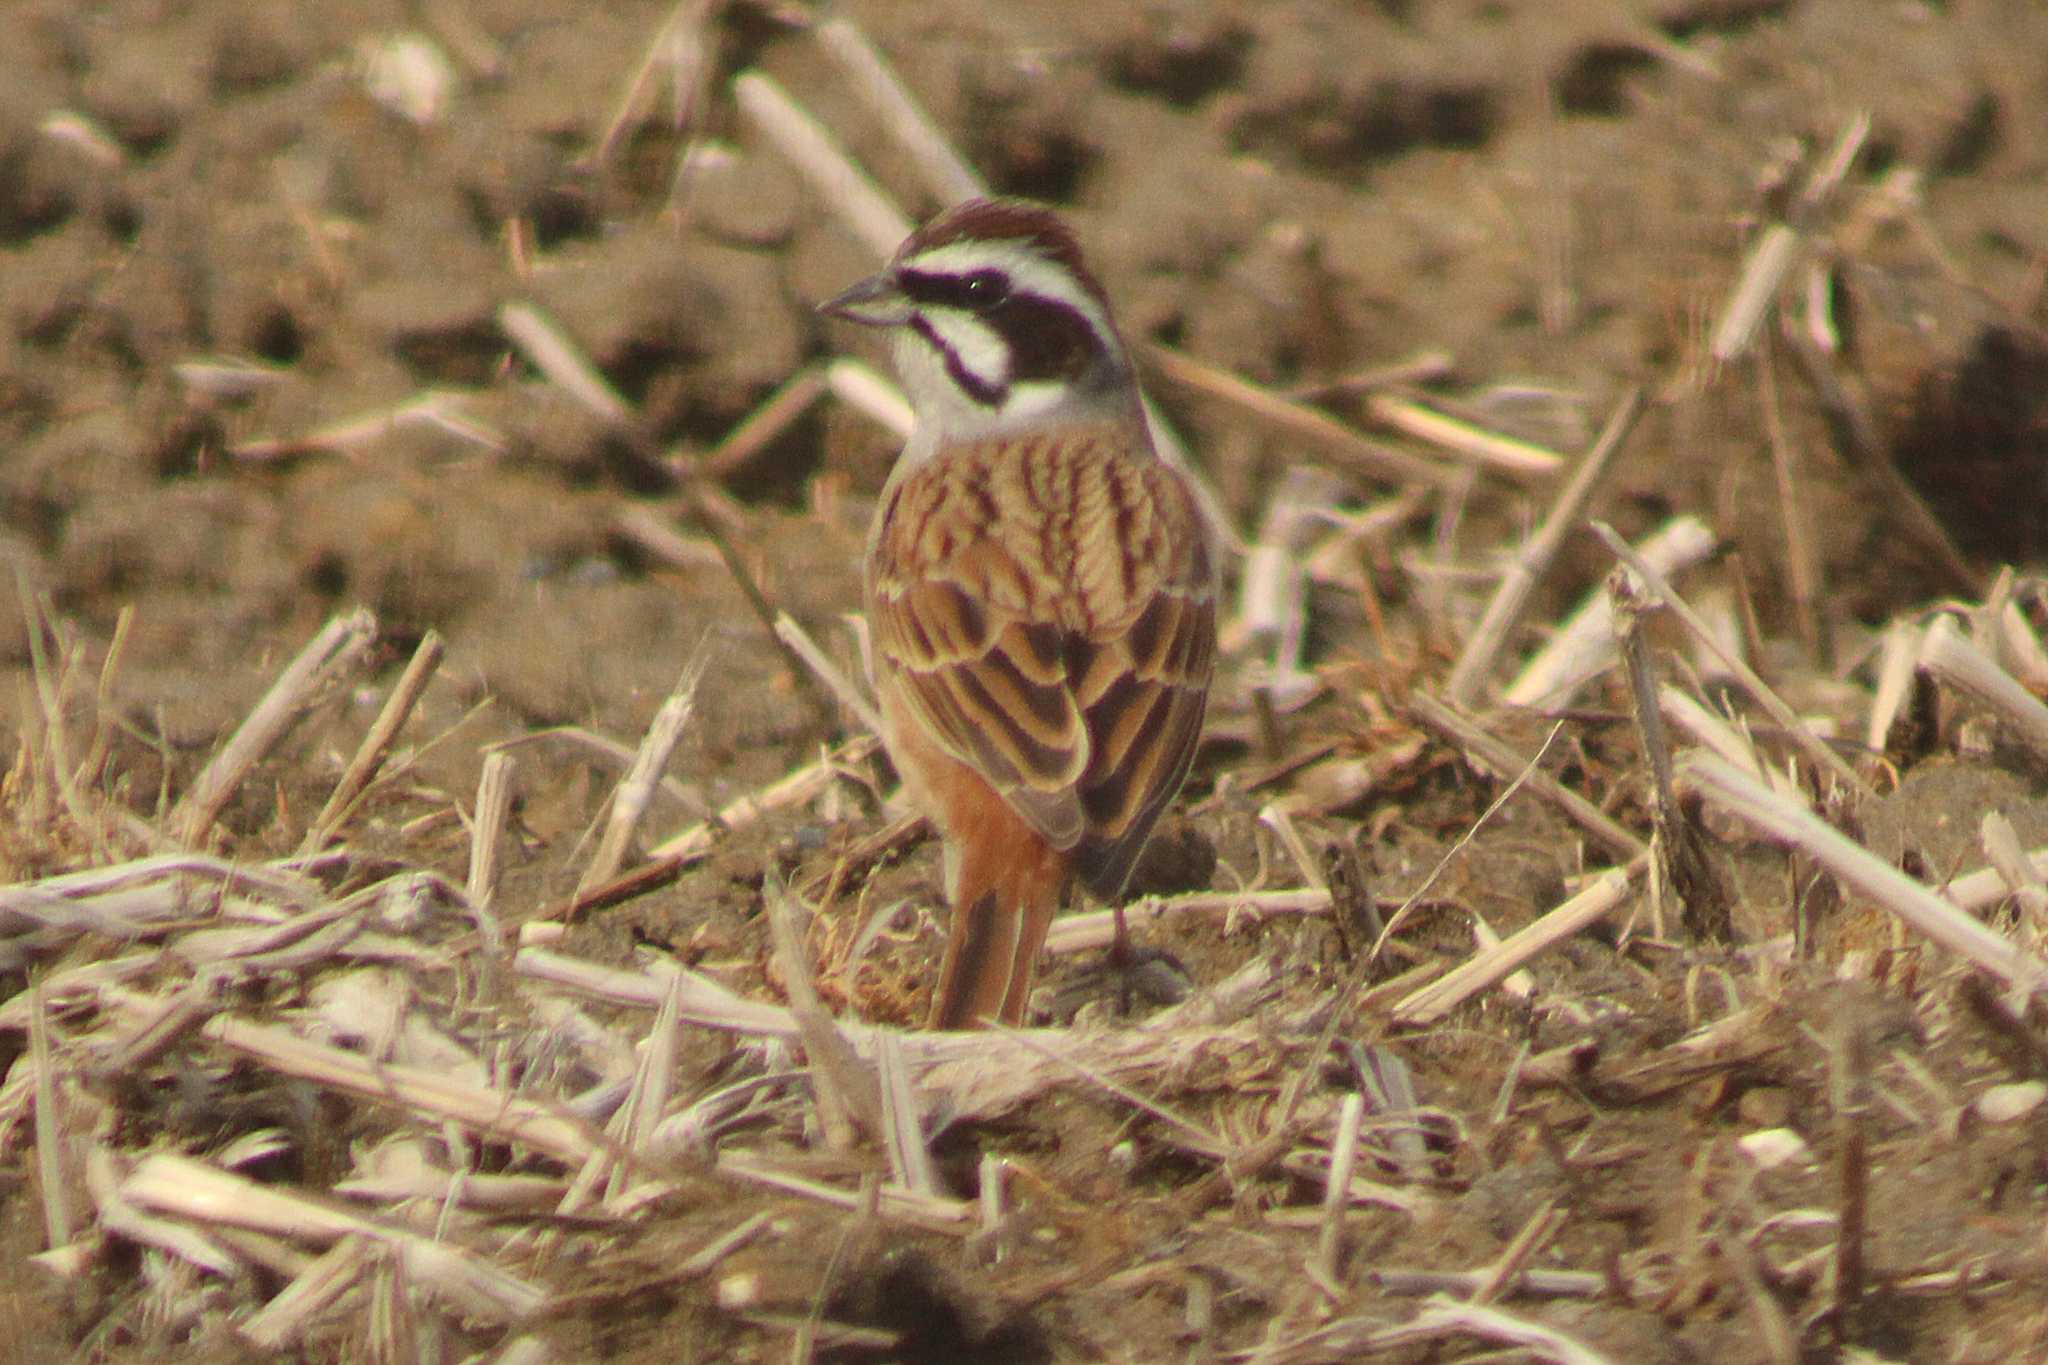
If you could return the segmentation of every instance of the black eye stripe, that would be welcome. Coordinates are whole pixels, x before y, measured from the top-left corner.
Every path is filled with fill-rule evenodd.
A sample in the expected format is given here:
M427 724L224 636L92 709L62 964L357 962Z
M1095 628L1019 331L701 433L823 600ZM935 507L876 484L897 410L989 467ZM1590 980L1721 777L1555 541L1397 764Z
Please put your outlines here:
M1088 319L1067 302L1031 294L1014 295L998 316L989 319L1009 346L1011 382L1076 380L1087 374L1101 355L1104 343Z
M999 269L985 268L964 274L906 269L898 272L897 281L903 293L913 302L921 305L947 307L974 312L986 312L1001 305L1008 299L1011 287L1009 277Z

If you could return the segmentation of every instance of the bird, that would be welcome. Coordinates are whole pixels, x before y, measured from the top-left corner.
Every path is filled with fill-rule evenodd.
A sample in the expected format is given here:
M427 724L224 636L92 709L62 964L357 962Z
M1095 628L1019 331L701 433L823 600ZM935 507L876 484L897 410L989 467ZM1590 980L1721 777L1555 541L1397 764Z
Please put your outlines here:
M886 748L913 802L940 834L950 925L927 1023L934 1030L1022 1024L1045 935L1075 883L1117 911L1115 961L1129 955L1119 899L1151 830L1184 781L1200 739L1215 662L1218 549L1193 485L1154 445L1131 359L1073 231L1051 208L1019 199L975 198L946 210L907 236L886 267L819 306L826 314L891 332L893 357L916 419L886 481L868 537L863 572L871 667Z

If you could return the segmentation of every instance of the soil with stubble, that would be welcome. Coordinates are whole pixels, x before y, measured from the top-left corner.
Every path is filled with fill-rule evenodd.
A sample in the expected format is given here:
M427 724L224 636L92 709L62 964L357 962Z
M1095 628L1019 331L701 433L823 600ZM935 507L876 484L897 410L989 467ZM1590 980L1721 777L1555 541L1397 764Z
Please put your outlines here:
M768 442L729 458L728 435L805 365L881 349L812 310L875 261L732 99L732 74L764 69L800 98L916 217L938 207L792 3L707 4L704 81L678 133L666 88L600 157L599 143L672 7L474 0L415 5L15 0L0 31L0 558L21 590L0 592L1 744L25 754L40 722L29 619L98 670L124 618L105 791L147 818L176 796L325 618L365 603L381 623L376 668L298 727L224 812L218 846L251 861L292 851L416 643L437 631L448 656L404 732L415 758L343 831L356 850L464 877L472 796L489 746L522 738L501 915L534 915L572 893L620 765L574 730L632 746L694 660L705 664L650 843L809 762L855 726L791 670L660 466L548 381L508 341L499 310L525 302L552 319L680 459L714 464L700 497L768 598L857 676L858 553L896 438L828 395ZM1318 473L1339 513L1378 507L1395 491L1233 405L1152 371L1154 343L1365 420L1345 377L1435 354L1419 395L1491 429L1576 453L1632 385L1652 402L1592 511L1632 539L1690 512L1722 539L1687 589L1723 601L1795 708L1860 736L1884 623L1971 591L1848 447L1772 319L1749 356L1716 367L1705 346L1756 233L1804 213L1838 254L1823 279L1863 411L1977 570L2042 558L2048 371L2038 334L2048 223L2048 10L2031 0L1870 4L1863 0L1431 0L911 5L843 4L987 181L1069 213L1171 422L1238 533L1255 538L1272 495ZM1428 1208L1358 1207L1326 1284L1311 1275L1323 1182L1298 1168L1224 1177L1160 1118L1081 1080L937 1144L944 1181L971 1194L984 1151L1010 1160L1015 1236L971 1244L715 1181L617 1231L594 1259L537 1241L520 1268L565 1296L532 1330L564 1360L781 1360L812 1316L882 1335L819 1338L821 1359L1034 1361L1349 1357L1301 1340L1330 1320L1403 1321L1417 1306L1372 1271L1487 1272L1533 1226L1526 1268L1610 1276L1606 1290L1552 1299L1503 1292L1493 1306L1632 1363L1828 1359L1843 1335L1883 1360L2009 1361L2048 1351L2048 1109L1980 1122L1972 1097L2043 1069L1934 956L1807 868L1710 821L1741 947L1695 948L1676 925L1580 935L1429 1030L1396 1030L1368 1004L1321 1063L1293 1040L1248 1073L1188 1067L1158 1099L1249 1148L1300 1067L1331 1100L1387 1056L1411 1073L1427 1140L1370 1149L1364 1167ZM1257 637L1229 635L1208 737L1143 891L1300 884L1261 808L1286 801L1312 858L1359 873L1388 908L1418 889L1501 790L1406 712L1409 694L1439 685L1491 586L1558 486L1480 469L1324 564L1306 599L1311 702L1260 690ZM818 902L821 954L899 901L898 933L826 1003L890 1023L917 1019L940 934L929 840L856 864L847 853L886 825L887 766L866 763L823 798L733 833L675 881L577 920L559 950L617 963L671 953L747 995L781 999L762 902L769 873ZM14 1130L0 1265L0 1358L239 1359L218 1320L162 1328L149 1253L119 1242L74 1280L44 1270L32 1141ZM2002 812L2030 848L2048 838L2039 766L1932 713L1902 749L1861 759L1887 793L1857 833L1921 877L1979 867L1979 822ZM1374 983L1528 925L1610 858L1547 803L1520 793L1443 863ZM1278 965L1269 1018L1293 1017L1348 973L1366 931L1314 916L1169 918L1144 931L1203 987L1262 957ZM1869 1300L1835 1315L1840 1132L1829 1049L1849 1019L1871 1040ZM1548 752L1561 778L1646 834L1645 780L1623 690L1610 681L1583 695ZM385 1118L277 1103L158 1121L161 1144L201 1155L247 1126L280 1126L310 1181ZM0 882L144 852L23 819L20 786L0 787ZM373 95L399 36L419 29L449 63L444 100L416 122ZM1518 651L1600 581L1611 561L1582 533L1543 578ZM1690 1029L1754 1009L1738 1061L1649 1074ZM1801 206L1803 177L1859 111L1871 131L1828 205ZM662 1274L757 1208L773 1221L717 1275L678 1282ZM733 1061L721 1037L687 1047L677 1094L701 1094ZM1788 1128L1811 1157L1767 1169L1739 1141ZM1793 571L1780 466L1794 483L1810 580ZM817 1160L819 1180L884 1168L867 1145ZM1491 722L1533 754L1552 717ZM359 1339L336 1327L306 1357L349 1359ZM448 1360L501 1338L450 1326ZM1049 999L1089 968L1049 962ZM1391 1346L1390 1360L1484 1346Z

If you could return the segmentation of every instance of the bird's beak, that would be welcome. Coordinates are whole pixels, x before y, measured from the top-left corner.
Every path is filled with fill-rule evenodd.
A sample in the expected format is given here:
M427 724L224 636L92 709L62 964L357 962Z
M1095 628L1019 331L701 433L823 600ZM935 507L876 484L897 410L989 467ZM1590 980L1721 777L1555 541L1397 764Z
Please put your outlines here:
M860 281L817 307L821 313L868 326L901 325L909 320L911 313L908 300L898 286L893 270L886 270Z

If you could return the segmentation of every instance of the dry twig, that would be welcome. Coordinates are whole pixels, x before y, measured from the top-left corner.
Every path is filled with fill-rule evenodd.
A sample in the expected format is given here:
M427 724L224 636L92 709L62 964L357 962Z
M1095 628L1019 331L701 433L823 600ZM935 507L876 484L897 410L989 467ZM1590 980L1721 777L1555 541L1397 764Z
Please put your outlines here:
M1672 787L1672 759L1642 627L1643 604L1626 570L1617 569L1610 578L1617 634L1641 745L1650 770L1653 822L1653 844L1661 874L1657 884L1678 896L1684 923L1695 937L1718 943L1728 943L1733 933L1729 894L1707 857L1700 831L1679 804Z
M1872 122L1868 113L1859 111L1849 117L1828 154L1808 178L1786 221L1771 223L1752 244L1736 284L1724 305L1709 348L1716 363L1726 364L1746 352L1760 324L1776 300L1784 280L1805 253L1806 234L1847 175L1868 136Z
M645 470L673 473L673 468L657 449L633 409L553 321L529 304L507 303L498 310L499 325L513 343L548 379L580 402L632 449ZM718 553L734 583L778 650L788 656L801 691L825 724L835 723L829 699L819 692L809 672L788 651L774 627L776 612L753 574L711 512L699 481L683 476L675 482L685 513Z
M1326 1278L1334 1282L1337 1276L1343 1215L1350 1202L1349 1191L1357 1156L1359 1132L1364 1114L1363 1094L1353 1092L1345 1096L1337 1118L1323 1208L1323 1224L1316 1249L1316 1263Z
M1838 832L1806 808L1762 787L1756 780L1712 756L1695 752L1682 757L1678 765L1679 781L1770 839L1791 845L1935 943L1965 958L2025 999L2048 988L2048 965Z
M328 845L375 778L398 735L439 666L445 652L445 643L437 631L426 630L407 666L328 799L301 842L300 854L310 854Z
M1610 602L1604 590L1596 587L1567 621L1506 688L1502 698L1511 705L1527 707L1563 706L1574 692L1612 663L1614 646ZM1705 559L1717 545L1713 532L1695 517L1681 516L1672 519L1642 543L1636 553L1667 576L1675 575Z
M1745 690L1816 765L1858 796L1875 795L1867 782L1806 725L1758 675L1723 647L1712 631L1661 573L1604 523L1595 522L1594 529L1615 553L1729 670Z
M229 740L200 773L170 816L170 825L178 838L188 844L199 844L222 809L258 762L278 743L291 726L366 655L377 631L375 619L367 610L360 610L332 619L293 660Z
M841 147L835 138L791 97L779 83L760 71L745 71L733 79L733 95L741 111L781 150L880 261L888 258L912 229L909 221Z
M494 951L502 947L491 906L495 896L503 837L512 804L514 763L510 755L499 750L486 755L479 778L470 848L470 861L465 889L469 903L477 915L487 946Z
M1308 443L1350 470L1365 477L1388 482L1448 486L1461 477L1461 471L1439 466L1367 437L1328 414L1286 398L1252 382L1167 347L1154 346L1149 353L1164 374L1176 383L1233 405L1285 435Z
M1561 454L1531 442L1483 429L1394 393L1373 393L1366 399L1366 413L1374 420L1415 439L1426 441L1476 464L1517 478L1547 477L1563 467L1567 460Z
M625 858L635 834L654 797L673 751L695 712L695 697L710 655L708 641L700 645L650 723L632 763L614 791L605 831L591 860L578 882L576 895L581 896L614 877Z
M1570 533L1577 528L1588 504L1640 418L1644 405L1644 391L1636 386L1623 397L1590 450L1581 458L1570 480L1555 499L1541 527L1516 555L1450 674L1444 688L1445 700L1454 707L1466 706L1479 684L1491 671L1530 595Z
M1594 838L1611 856L1626 860L1642 855L1648 846L1581 795L1571 791L1507 743L1495 737L1471 719L1423 692L1411 698L1411 710L1422 724L1446 740L1469 760L1476 759L1501 780L1520 773L1520 781L1559 809Z
M889 132L940 204L949 204L987 194L984 183L951 146L862 31L849 19L837 16L819 25L815 35L852 81L856 92L882 119Z
M1830 1106L1834 1114L1838 1156L1838 1210L1833 1311L1835 1339L1842 1342L1855 1341L1865 1288L1865 1245L1869 1204L1870 1024L1861 1002L1851 1001L1839 1014L1829 1070Z
M1403 1025L1422 1026L1441 1020L1464 1001L1498 983L1529 960L1605 918L1627 901L1632 880L1646 868L1647 854L1623 868L1612 869L1600 875L1588 887L1487 951L1482 951L1440 979L1414 992L1394 1007L1394 1018Z
M1991 709L2000 720L2006 723L2037 760L2048 761L2048 707L1999 667L1996 662L1963 637L1952 617L1944 615L1926 633L1919 652L1919 666L1941 683L1945 683Z

